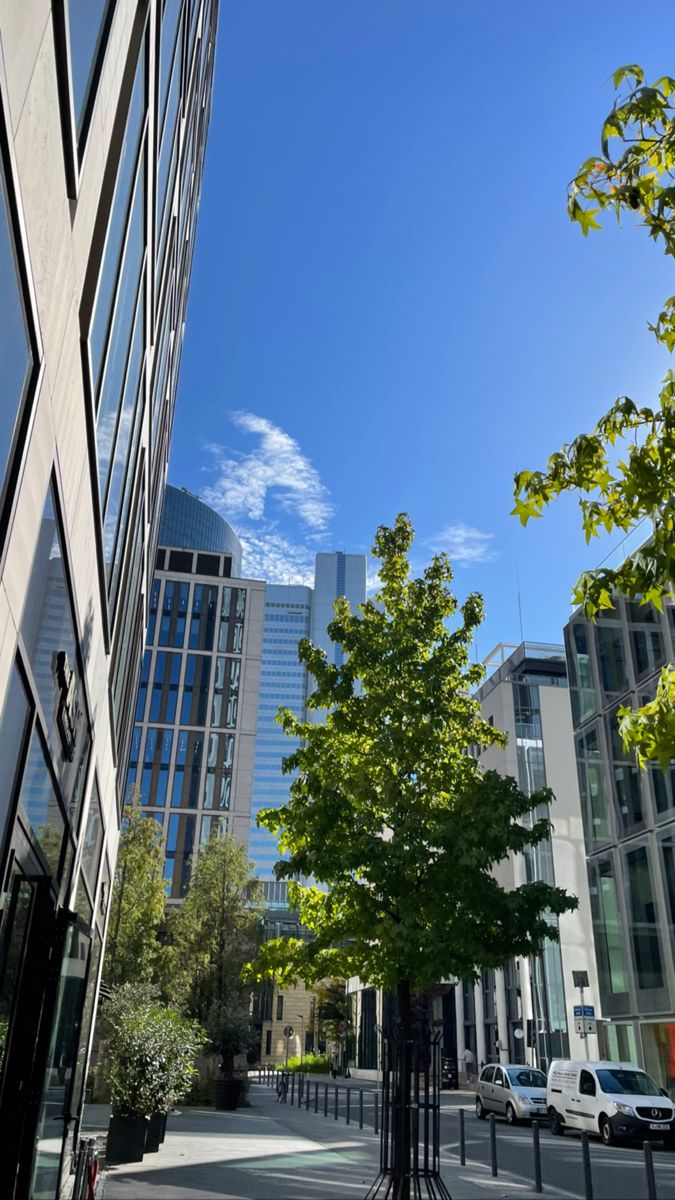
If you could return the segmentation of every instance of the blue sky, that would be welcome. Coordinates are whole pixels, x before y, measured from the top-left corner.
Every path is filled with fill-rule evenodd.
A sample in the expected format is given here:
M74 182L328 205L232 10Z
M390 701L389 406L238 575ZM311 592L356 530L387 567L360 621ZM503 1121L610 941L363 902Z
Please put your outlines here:
M670 363L645 327L675 288L671 264L637 227L611 225L585 240L565 215L566 184L580 162L598 148L600 125L613 100L610 73L625 62L640 61L649 76L675 72L675 10L660 8L657 25L626 1L497 4L494 0L222 0L213 110L194 261L169 479L201 495L228 518L248 546L248 571L283 583L307 576L317 549L369 550L376 527L406 509L418 530L414 561L421 567L435 548L447 548L455 560L457 593L479 589L488 613L477 645L482 656L498 641L520 640L517 581L520 586L524 635L531 640L559 640L577 573L604 557L617 540L584 545L574 503L563 502L525 530L509 515L513 472L542 465L548 453L592 424L619 393L648 404Z

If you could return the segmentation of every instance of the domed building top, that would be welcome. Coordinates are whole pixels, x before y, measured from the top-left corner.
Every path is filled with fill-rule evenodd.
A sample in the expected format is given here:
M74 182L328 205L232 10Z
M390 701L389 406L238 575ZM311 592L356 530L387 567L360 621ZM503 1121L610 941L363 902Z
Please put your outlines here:
M241 577L242 546L236 534L227 521L197 497L185 489L166 485L159 537L159 542L161 546L228 554L232 559L231 576Z

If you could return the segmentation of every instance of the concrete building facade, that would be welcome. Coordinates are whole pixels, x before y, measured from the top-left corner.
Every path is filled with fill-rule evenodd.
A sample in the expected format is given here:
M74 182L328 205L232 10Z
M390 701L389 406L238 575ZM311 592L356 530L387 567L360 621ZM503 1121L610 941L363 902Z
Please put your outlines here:
M675 661L675 605L666 601L663 612L617 596L614 609L599 612L595 625L577 611L565 629L578 771L586 845L593 925L603 1017L603 1053L609 1057L638 1062L675 1098L675 774L673 768L663 771L656 763L642 771L623 749L618 730L618 707L637 707L653 697L662 665Z
M3 1133L3 1196L50 1200L67 1187L77 1138L124 784L180 356L212 84L218 0L29 0L0 0L0 765L0 1123Z
M476 695L485 719L509 735L506 748L490 747L478 756L482 767L516 779L526 795L548 786L556 797L553 805L535 810L534 819L547 818L551 820L551 837L523 855L514 855L497 866L495 876L507 890L537 879L562 888L578 898L577 909L558 918L559 942L546 941L540 955L510 961L502 971L486 971L477 985L459 984L456 993L458 1061L475 1066L491 1061L527 1062L546 1069L552 1057L592 1058L597 1056L597 1035L578 1030L573 1008L580 1004L580 992L574 988L574 971L586 971L589 981L583 1000L600 1015L600 1000L592 937L591 907L585 865L585 851L580 797L574 762L572 720L564 647L525 642L517 646L499 645L486 661L488 676Z
M137 784L141 802L163 829L168 900L179 901L186 895L194 852L211 836L229 832L244 845L248 843L262 645L264 582L232 578L232 569L240 570L241 547L235 533L221 517L188 492L167 486L150 600L150 612L127 775L127 797Z

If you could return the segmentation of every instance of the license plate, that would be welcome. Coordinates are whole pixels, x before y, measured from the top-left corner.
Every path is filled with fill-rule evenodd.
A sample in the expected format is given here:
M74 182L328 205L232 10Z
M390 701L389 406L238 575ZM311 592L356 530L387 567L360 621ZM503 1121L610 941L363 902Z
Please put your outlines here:
M669 1125L665 1123L650 1123L649 1128L656 1131L666 1131L669 1129Z

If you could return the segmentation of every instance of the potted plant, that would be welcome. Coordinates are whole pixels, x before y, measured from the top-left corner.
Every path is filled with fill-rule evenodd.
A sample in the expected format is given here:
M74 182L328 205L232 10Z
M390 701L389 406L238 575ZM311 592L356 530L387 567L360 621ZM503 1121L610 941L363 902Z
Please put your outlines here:
M124 985L114 991L104 1010L107 1027L107 1060L112 1112L108 1135L107 1162L114 1163L142 1161L143 1153L158 1150L167 1111L187 1089L195 1072L194 1059L204 1040L204 1033L195 1022L180 1017L178 1013L157 1003L143 987Z
M226 1001L214 1000L206 1014L205 1027L210 1045L220 1058L221 1077L214 1080L214 1105L217 1110L232 1111L237 1108L242 1097L244 1080L234 1069L235 1056L246 1048L250 1029L248 995L244 992L232 991Z

